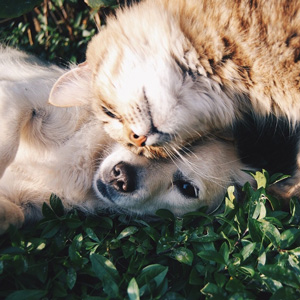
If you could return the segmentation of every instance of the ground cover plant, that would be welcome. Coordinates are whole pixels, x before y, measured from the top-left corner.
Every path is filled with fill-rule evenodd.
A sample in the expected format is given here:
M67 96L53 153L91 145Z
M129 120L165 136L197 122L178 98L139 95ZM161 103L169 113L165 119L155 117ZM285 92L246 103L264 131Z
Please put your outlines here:
M124 4L124 1L112 0L85 0L90 6L86 5L83 0L29 0L25 1L21 0L1 0L0 11L0 42L36 54L41 58L62 65L66 65L71 62L74 63L81 63L85 58L86 46L88 42L97 31L105 22L106 15L110 14L119 3ZM38 6L35 5L41 3L43 4Z
M12 228L0 238L0 299L18 299L161 299L254 299L289 300L300 299L300 205L298 199L291 199L289 211L282 211L277 200L266 193L266 188L283 177L275 175L270 178L266 171L254 173L258 188L253 189L247 183L244 187L245 198L243 202L237 202L230 187L220 210L213 215L206 215L205 208L179 218L164 210L158 211L156 220L148 220L105 213L88 217L75 210L66 213L60 200L53 194L49 205L43 205L43 220L20 230ZM93 9L76 0L50 0L32 10L33 6L21 9L15 16L15 9L9 14L1 4L0 13L1 20L0 37L1 41L37 54L49 60L64 64L69 61L76 62L83 61L86 44L96 31L96 27L105 23L105 15L113 10L118 1L88 1ZM19 8L22 3L30 4L32 2L15 0L15 7ZM12 1L7 1L9 7L13 6Z
M12 229L0 239L0 297L10 300L15 299L179 299L284 299L300 299L300 232L299 227L300 203L292 198L289 212L271 209L276 203L276 199L267 195L265 187L275 178L268 179L267 172L258 172L254 175L257 180L258 189L252 189L248 183L244 187L246 198L244 202L238 203L233 194L233 187L229 188L223 206L224 211L213 215L207 215L204 209L196 212L190 213L181 218L175 217L168 211L162 210L157 212L158 219L150 222L141 219L115 215L104 214L86 218L75 210L65 214L60 200L53 195L49 205L44 204L43 210L44 218L37 226L30 226L21 230Z

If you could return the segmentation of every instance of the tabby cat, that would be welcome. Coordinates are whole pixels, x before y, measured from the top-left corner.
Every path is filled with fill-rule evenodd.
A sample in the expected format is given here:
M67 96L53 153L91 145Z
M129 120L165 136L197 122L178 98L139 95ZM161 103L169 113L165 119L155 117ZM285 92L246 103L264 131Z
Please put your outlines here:
M199 137L209 135L225 135L230 132L236 121L242 118L245 113L254 111L258 117L273 115L285 118L294 126L300 118L300 0L146 0L140 3L118 11L115 17L108 18L107 26L96 35L88 46L86 63L63 77L56 83L49 101L56 106L70 106L83 104L85 98L80 98L76 82L88 76L93 96L87 101L92 101L95 113L103 121L105 129L112 138L141 154L152 157L173 155ZM66 88L73 90L74 97L67 99L60 97L59 91Z

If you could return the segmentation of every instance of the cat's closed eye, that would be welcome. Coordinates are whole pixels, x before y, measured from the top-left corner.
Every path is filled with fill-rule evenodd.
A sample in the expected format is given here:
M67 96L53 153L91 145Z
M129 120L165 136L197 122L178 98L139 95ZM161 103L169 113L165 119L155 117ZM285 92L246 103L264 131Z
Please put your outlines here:
M105 114L110 117L115 119L118 118L117 116L105 107L103 106L101 106L102 109Z

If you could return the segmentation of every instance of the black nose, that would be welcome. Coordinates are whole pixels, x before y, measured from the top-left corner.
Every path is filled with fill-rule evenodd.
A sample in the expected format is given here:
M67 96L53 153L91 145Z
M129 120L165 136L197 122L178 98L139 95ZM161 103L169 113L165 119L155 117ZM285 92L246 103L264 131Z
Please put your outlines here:
M135 168L127 163L121 162L119 163L113 167L110 173L109 180L110 185L116 190L120 192L128 193L133 192L136 188L136 175Z

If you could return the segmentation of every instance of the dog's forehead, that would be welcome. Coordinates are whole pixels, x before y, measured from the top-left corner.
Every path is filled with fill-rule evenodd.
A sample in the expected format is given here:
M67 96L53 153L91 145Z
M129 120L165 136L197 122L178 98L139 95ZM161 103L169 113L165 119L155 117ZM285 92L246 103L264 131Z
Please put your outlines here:
M224 162L224 156L226 157L228 150L227 144L220 141L215 140L211 140L206 142L202 142L192 147L189 152L182 156L177 158L175 163L177 167L181 172L184 176L190 179L199 180L207 175L216 173L218 169Z

